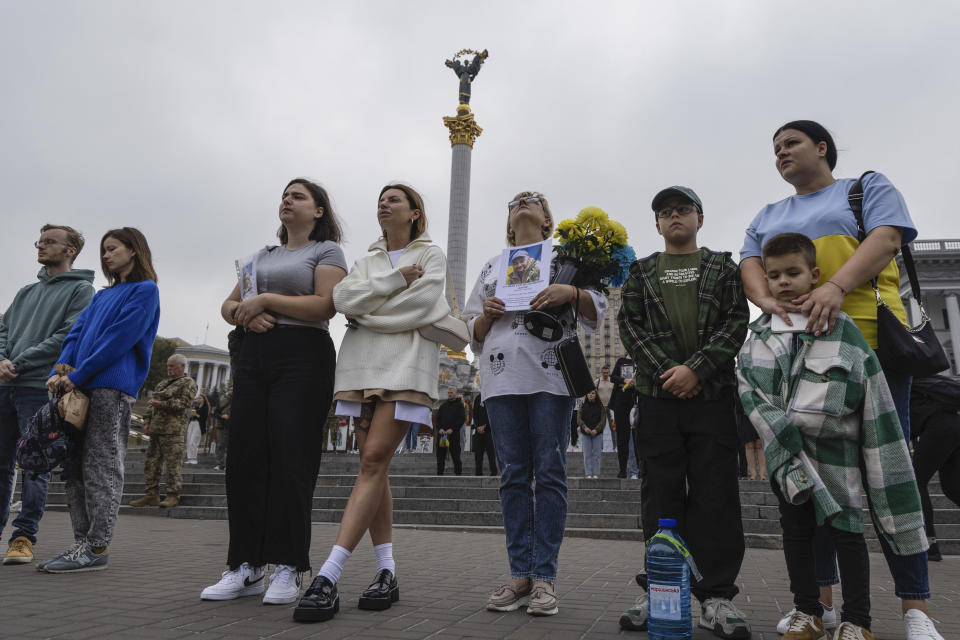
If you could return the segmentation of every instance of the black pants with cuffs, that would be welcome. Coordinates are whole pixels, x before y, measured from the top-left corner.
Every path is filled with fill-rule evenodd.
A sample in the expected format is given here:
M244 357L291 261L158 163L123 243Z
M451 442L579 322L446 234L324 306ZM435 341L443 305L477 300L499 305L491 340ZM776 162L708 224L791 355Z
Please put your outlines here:
M800 612L822 617L823 610L819 600L819 587L817 583L814 544L816 524L815 508L811 500L795 506L785 500L775 481L770 481L779 502L784 553L795 606ZM869 557L863 534L839 530L831 526L822 527L833 542L839 567L843 600L841 620L870 630Z

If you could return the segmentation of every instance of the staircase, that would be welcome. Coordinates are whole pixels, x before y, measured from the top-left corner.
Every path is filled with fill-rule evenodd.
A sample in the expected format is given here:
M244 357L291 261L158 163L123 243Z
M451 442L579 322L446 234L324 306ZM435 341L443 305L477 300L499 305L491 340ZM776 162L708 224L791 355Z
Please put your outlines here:
M398 527L442 530L503 532L498 496L499 477L452 476L452 462L447 460L447 476L435 476L435 455L414 453L397 455L391 463L390 480L394 504L394 524ZM640 481L616 478L618 467L616 453L602 453L601 479L583 479L582 453L567 453L569 499L566 536L634 540L643 540L639 515ZM198 466L184 465L181 505L173 509L128 507L129 501L144 494L143 451L132 449L128 452L121 514L198 519L227 519L224 473L213 470L214 456L201 454ZM313 501L313 522L338 523L359 469L359 455L327 452L323 458ZM766 481L740 480L740 493L746 546L757 548L781 548L777 501ZM939 546L943 554L960 554L960 510L942 494L939 482L931 482L930 490L936 518ZM50 484L47 510L66 510L64 484L55 475ZM869 523L865 535L871 550L879 551L879 545ZM473 453L463 453L464 474L474 471Z

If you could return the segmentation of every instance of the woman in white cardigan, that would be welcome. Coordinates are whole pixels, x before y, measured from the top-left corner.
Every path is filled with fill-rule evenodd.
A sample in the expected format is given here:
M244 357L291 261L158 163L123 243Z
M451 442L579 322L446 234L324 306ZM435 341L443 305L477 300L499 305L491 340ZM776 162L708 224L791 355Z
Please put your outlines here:
M437 321L450 313L444 294L447 267L443 251L428 239L422 198L414 189L398 183L382 188L378 206L378 219L384 236L368 248L373 253L357 261L345 279L334 288L334 307L348 318L350 326L339 350L335 386L336 414L354 417L361 457L360 471L341 520L335 546L293 614L296 621L322 621L331 619L340 607L337 586L345 561L369 529L377 559L378 570L374 581L361 595L358 606L364 609L385 610L400 597L392 551L392 499L388 476L388 465L412 422L431 423L431 407L438 398L439 345L421 336L417 329Z

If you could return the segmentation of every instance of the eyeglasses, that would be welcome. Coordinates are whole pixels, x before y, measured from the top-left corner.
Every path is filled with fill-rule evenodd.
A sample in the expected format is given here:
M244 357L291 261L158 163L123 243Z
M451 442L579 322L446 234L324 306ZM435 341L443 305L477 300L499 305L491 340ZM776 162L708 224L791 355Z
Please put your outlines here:
M43 246L47 246L59 244L66 244L52 239L41 239L34 243L34 247L38 249Z
M684 204L674 207L665 207L659 210L656 214L659 219L665 219L670 217L675 210L680 216L685 216L697 211L697 207L692 204Z
M542 202L542 198L537 196L532 196L510 201L507 208L511 210L517 207L522 203L531 204Z

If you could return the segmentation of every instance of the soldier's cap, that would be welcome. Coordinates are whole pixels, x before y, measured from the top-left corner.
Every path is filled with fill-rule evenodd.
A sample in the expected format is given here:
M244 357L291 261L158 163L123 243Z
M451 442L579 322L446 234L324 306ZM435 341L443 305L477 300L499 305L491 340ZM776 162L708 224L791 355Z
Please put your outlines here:
M664 189L657 193L652 202L652 208L655 213L659 211L663 206L665 200L672 196L678 196L688 200L697 206L701 213L703 212L703 205L698 195L689 187L675 185Z
M525 257L528 258L530 257L528 253L524 250L521 249L512 255L511 262L515 261L519 258Z

